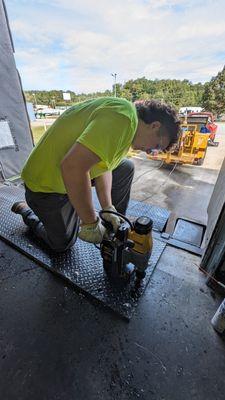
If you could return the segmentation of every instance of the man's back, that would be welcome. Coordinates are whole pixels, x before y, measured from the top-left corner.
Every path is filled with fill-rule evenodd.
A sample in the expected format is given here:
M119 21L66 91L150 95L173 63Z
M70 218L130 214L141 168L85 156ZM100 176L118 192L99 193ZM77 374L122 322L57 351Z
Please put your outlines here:
M60 168L60 162L76 141L82 144L98 155L101 160L91 171L91 178L97 177L106 171L114 169L126 154L134 136L137 126L137 117L135 108L131 103L124 99L116 98L99 98L86 101L73 106L62 114L48 130L43 136L31 154L22 172L22 177L26 185L34 192L48 192L64 193L66 192L62 178Z

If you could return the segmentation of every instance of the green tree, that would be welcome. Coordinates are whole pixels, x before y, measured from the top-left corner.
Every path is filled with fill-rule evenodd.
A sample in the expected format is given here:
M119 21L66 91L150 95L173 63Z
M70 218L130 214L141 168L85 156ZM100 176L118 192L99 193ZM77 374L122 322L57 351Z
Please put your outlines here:
M205 85L205 89L203 95L203 104L205 109L219 115L225 112L225 66L224 66L223 70L217 74L217 76L212 78L210 82Z
M208 87L209 83L204 85L200 83L194 84L187 80L174 80L167 79L157 80L159 79L151 80L143 77L126 81L123 85L120 83L116 83L117 96L133 101L140 99L156 99L160 101L163 101L174 106L178 109L182 106L201 106L208 99L211 103L209 109L216 108L218 101L222 106L224 99L221 90L223 83L221 75L219 82L214 83L214 87L210 82L210 87ZM32 103L43 104L51 106L64 106L69 104L63 98L63 90L39 91L34 90L25 92L26 99ZM67 91L71 96L71 101L69 105L88 99L105 96L112 96L113 94L111 90L107 90L103 92L94 92L86 94L82 93L77 94L74 92L69 90ZM219 83L220 90L216 98L215 96L215 91Z

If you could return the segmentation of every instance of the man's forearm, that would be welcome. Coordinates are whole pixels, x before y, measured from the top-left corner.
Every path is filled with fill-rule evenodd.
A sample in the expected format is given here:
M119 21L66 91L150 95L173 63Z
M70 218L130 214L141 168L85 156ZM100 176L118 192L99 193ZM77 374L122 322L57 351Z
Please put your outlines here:
M112 173L110 170L102 175L96 178L95 179L95 186L97 194L100 204L102 208L106 208L112 205L111 193L112 187Z
M75 174L71 173L64 173L63 176L64 183L66 188L69 199L74 208L77 212L83 224L88 224L93 223L97 220L97 216L93 207L92 201L91 182L90 177L88 172L80 174Z

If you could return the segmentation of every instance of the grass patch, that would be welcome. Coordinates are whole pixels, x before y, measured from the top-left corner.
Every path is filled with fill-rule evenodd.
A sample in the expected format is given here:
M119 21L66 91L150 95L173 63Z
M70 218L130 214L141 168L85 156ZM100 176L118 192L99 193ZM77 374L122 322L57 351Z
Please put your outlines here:
M32 131L34 139L34 143L37 144L37 143L42 136L45 132L44 126L31 126Z

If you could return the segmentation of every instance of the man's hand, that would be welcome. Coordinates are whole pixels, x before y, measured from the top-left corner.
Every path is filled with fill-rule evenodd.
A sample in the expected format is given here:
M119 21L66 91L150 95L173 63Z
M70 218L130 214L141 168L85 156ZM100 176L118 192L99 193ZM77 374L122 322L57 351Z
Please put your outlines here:
M102 242L104 234L105 234L106 230L102 224L99 218L98 219L95 223L91 224L83 224L80 226L80 230L78 236L81 240L92 243L98 244Z
M121 220L120 217L115 215L116 214L107 213L103 213L103 217L104 219L112 224L114 233L116 233L117 230L121 224ZM117 212L117 211L113 205L110 206L106 208L103 208L103 211L110 211Z

